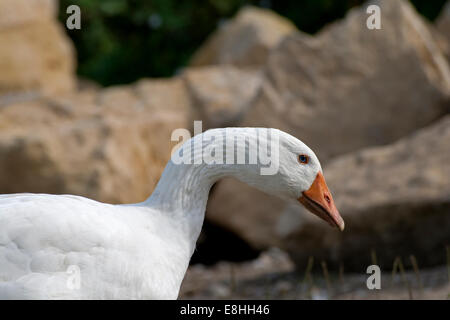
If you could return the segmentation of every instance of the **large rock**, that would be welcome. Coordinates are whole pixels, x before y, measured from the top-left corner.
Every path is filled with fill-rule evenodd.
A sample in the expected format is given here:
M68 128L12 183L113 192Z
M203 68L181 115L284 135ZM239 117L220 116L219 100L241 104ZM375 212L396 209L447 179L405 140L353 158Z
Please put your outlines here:
M219 64L231 64L239 66L252 67L258 67L264 64L270 50L278 45L281 40L286 36L296 31L296 27L291 22L284 18L269 10L248 6L240 10L235 18L221 26L218 31L212 34L204 45L196 52L191 61L192 66L210 65Z
M450 242L450 114L438 122L390 145L365 149L340 157L329 164L325 170L329 186L334 190L336 203L346 223L346 230L342 233L332 230L319 219L297 206L288 208L278 226L278 231L283 239L283 244L301 269L305 267L309 256L329 261L330 265L336 266L342 261L347 269L363 271L371 262L371 250L376 253L378 265L389 269L397 255L409 260L409 254L415 254L420 266L443 264L445 260L445 245Z
M241 71L232 66L190 68L178 78L163 80L143 80L131 86L118 86L100 89L88 85L86 90L62 95L43 97L38 94L24 92L0 96L0 185L0 193L23 192L69 193L83 195L106 202L121 203L141 201L150 194L170 156L170 152L177 142L170 142L172 130L180 128L192 129L192 120L204 120L204 128L235 124L240 118L248 102L254 95L261 79L259 71Z
M190 108L188 95L182 80L176 78L171 80L143 80L132 86L112 87L99 92L89 91L51 98L17 100L11 103L0 105L0 193L28 192L65 193L87 196L94 199L114 203L140 202L150 195L170 157L171 150L176 143L170 141L172 130L179 128L186 128Z
M187 69L183 76L192 101L193 108L193 112L192 116L193 120L203 120L203 129L220 127L235 126L240 122L249 105L249 101L254 97L261 83L261 75L259 71L247 70L241 70L232 66L208 66L210 67L191 68Z
M299 33L286 38L269 57L262 85L243 122L243 126L275 127L290 133L304 141L313 149L324 164L335 156L369 146L390 143L432 122L450 110L450 73L448 64L423 20L406 1L387 0L376 2L381 8L382 30L370 30L366 28L366 6L351 10L345 19L327 27L315 37ZM268 230L279 220L281 203L256 190L249 191L249 187L234 181L218 185L208 206L208 219L238 233L257 248L277 243L277 239L271 240L267 238Z
M72 44L64 32L63 27L56 21L57 2L53 0L1 0L0 5L0 95L11 92L24 91L36 91L44 94L67 93L75 87L75 56Z

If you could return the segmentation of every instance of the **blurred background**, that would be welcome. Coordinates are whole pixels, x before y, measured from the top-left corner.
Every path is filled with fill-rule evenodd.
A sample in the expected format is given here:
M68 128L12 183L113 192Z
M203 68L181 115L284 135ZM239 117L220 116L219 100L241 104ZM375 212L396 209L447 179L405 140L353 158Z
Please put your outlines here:
M219 182L211 190L204 228L181 291L181 298L366 299L449 299L450 289L450 1L390 0L367 2L358 0L282 1L211 0L207 1L141 0L0 0L0 193L31 192L76 194L111 203L131 203L145 200L153 190L176 142L169 141L174 128L192 128L193 120L203 120L203 129L232 126L259 126L279 128L299 138L315 150L322 163L324 174L347 226L343 234L329 228L325 223L298 206L269 196L229 178ZM373 263L382 267L382 291L371 291L366 288L366 267ZM75 3L81 10L80 29L70 29L65 25L73 13L66 10ZM367 27L372 13L365 10L371 3L380 7L380 30Z
M231 0L189 1L183 3L173 0L140 1L118 0L97 1L93 0L60 0L59 20L64 24L68 16L65 9L72 4L79 5L83 13L82 18L83 32L69 31L68 35L73 41L77 51L78 75L93 80L105 86L132 82L144 77L163 77L172 76L188 65L193 55L211 33L235 15L242 7L249 5L269 9L291 21L299 30L313 35L327 24L338 19L343 18L348 10L365 2L361 0L352 0L332 1L328 0L310 1ZM443 7L445 0L430 1L420 0L410 1L420 14L430 21L434 21Z

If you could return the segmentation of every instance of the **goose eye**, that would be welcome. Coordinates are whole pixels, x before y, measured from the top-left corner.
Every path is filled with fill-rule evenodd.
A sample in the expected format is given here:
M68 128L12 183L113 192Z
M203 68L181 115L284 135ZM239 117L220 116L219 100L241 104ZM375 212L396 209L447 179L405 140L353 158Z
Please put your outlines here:
M298 161L302 164L306 164L310 161L309 160L308 156L304 155L299 155L298 157Z

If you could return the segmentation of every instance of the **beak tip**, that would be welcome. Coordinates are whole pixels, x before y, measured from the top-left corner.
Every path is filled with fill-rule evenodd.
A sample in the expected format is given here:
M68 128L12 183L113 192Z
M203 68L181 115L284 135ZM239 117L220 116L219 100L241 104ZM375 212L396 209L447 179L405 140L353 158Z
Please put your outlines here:
M345 228L345 224L343 220L339 225L338 227L341 232L343 232Z

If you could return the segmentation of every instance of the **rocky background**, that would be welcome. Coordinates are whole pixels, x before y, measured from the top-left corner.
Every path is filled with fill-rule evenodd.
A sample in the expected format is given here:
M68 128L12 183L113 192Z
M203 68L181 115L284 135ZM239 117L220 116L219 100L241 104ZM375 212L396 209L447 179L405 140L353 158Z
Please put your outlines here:
M247 6L218 28L193 55L188 66L169 78L145 78L131 84L103 87L76 76L76 51L63 26L57 19L58 2L54 0L0 0L0 193L31 192L76 194L111 203L141 202L152 192L175 144L170 142L170 135L175 128L191 128L194 120L203 120L203 129L230 126L259 126L279 128L296 136L316 150L338 207L346 223L346 231L338 233L300 207L269 196L231 179L220 181L211 192L204 230L180 294L182 298L334 298L338 299L417 298L448 299L450 290L450 1L433 24L427 21L406 0L383 0L375 2L381 7L382 30L366 29L367 4L351 9L344 18L326 26L313 36L299 31L292 22L267 9ZM374 262L383 269L383 291L367 291L365 268Z

